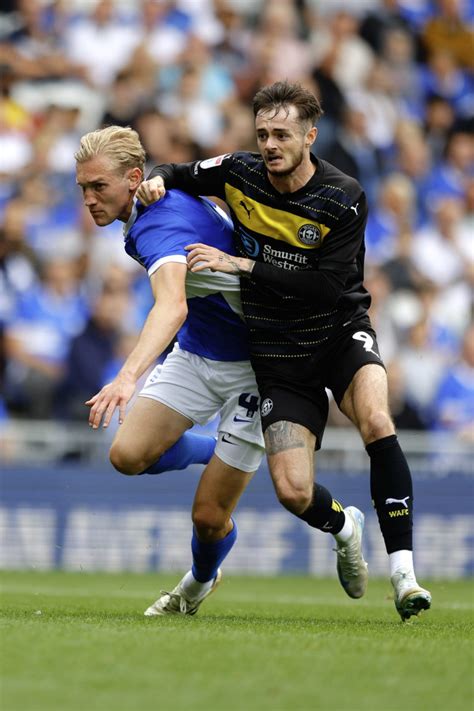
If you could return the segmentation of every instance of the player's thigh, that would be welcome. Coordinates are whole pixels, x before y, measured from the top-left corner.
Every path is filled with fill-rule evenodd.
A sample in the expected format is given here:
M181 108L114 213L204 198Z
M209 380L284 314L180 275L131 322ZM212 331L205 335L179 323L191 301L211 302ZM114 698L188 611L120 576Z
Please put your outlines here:
M360 430L364 440L370 439L370 431L374 431L374 439L392 434L394 430L389 412L388 399L388 389L386 371L377 364L368 364L361 367L355 374L340 404L340 409Z
M193 520L199 525L218 528L222 527L232 514L241 496L251 479L254 473L241 470L222 461L218 456L214 455L203 472L196 491L193 504Z
M156 367L150 375L139 395L158 401L185 416L194 424L204 425L217 415L223 403L222 397L216 390L212 362L197 355L175 347L163 364Z
M149 462L155 461L193 424L191 420L163 403L151 398L139 396L126 416L123 423L119 428L113 441L112 448L123 453L128 452L135 458L140 460L145 457Z
M349 324L345 327L340 328L336 338L321 363L321 369L324 385L332 391L336 403L340 406L354 380L358 371L366 365L375 364L384 369L384 365L380 356L375 332L371 325L370 320L366 317Z

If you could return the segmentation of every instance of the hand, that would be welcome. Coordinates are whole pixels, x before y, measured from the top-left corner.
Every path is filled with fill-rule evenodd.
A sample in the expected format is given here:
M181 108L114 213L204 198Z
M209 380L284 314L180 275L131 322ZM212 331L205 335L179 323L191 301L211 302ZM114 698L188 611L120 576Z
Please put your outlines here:
M209 269L214 272L220 272L239 275L251 273L254 263L252 260L241 258L228 254L209 245L201 243L196 243L185 246L185 248L189 253L187 259L188 263L188 267L191 272L198 272L205 269Z
M166 193L163 179L161 176L157 176L151 179L143 181L138 188L136 192L136 197L143 205L148 206L163 198Z
M135 391L135 382L122 382L118 376L115 380L103 387L98 393L84 403L91 408L89 415L89 425L94 429L98 428L103 417L103 427L107 428L110 423L111 419L116 408L119 407L119 425L124 421L126 406L133 395Z

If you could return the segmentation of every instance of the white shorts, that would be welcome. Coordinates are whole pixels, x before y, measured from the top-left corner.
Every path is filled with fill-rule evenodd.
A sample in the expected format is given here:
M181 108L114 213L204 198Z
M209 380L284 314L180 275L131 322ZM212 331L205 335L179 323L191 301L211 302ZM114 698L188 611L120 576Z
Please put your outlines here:
M207 359L181 349L176 345L163 364L156 367L149 376L138 396L156 400L185 416L195 424L204 425L219 414L218 437L215 452L226 464L247 472L257 471L264 454L264 443L260 419L259 396L254 374L249 361L224 362Z

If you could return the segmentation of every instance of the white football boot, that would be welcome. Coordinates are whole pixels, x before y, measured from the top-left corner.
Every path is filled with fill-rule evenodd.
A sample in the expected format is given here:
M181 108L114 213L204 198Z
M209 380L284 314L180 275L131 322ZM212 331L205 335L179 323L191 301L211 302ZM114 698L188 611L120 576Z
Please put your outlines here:
M344 509L345 515L351 518L353 526L353 533L347 542L338 542L336 550L337 556L337 572L341 584L348 596L352 598L360 598L365 594L368 582L368 567L362 553L362 538L365 518L363 513L353 506L349 506Z
M193 598L188 597L183 586L184 577L171 592L162 591L160 596L143 614L148 617L157 616L163 616L172 614L189 615L195 615L203 601L214 591L220 582L222 577L221 569L218 569L217 574L213 581L211 586L199 597Z
M391 581L394 591L395 606L403 622L412 616L416 616L422 611L431 608L431 595L429 591L420 587L417 582L413 572L400 570L392 574Z

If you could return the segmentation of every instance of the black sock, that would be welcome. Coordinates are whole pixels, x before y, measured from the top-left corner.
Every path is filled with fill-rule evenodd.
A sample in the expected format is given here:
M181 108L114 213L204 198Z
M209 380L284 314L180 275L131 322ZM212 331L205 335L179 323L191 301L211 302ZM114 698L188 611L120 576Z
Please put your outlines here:
M314 483L313 496L310 506L301 514L298 517L307 522L311 526L328 533L337 534L342 528L345 521L345 515L343 511L343 506L331 496L330 492L320 484Z
M371 460L370 479L370 487L373 503L376 510L387 553L391 553L400 550L412 550L413 512L413 491L411 473L404 454L401 449L396 435L392 435L371 443L365 448Z

